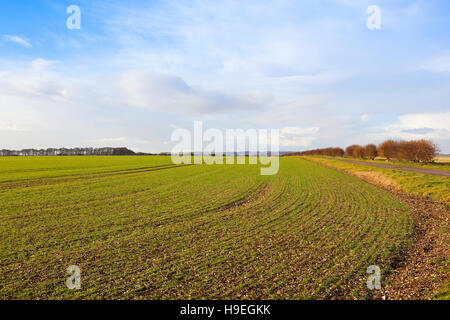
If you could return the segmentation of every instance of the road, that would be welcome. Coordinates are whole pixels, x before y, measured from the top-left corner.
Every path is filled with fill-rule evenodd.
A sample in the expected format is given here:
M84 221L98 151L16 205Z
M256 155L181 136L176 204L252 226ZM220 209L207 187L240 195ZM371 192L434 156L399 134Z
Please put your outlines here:
M441 176L445 176L450 177L450 171L439 170L423 168L419 168L400 166L388 164L381 163L377 163L362 161L354 160L340 159L332 158L320 157L320 158L338 161L348 162L352 163L372 166L392 169L408 171L424 174L436 175Z

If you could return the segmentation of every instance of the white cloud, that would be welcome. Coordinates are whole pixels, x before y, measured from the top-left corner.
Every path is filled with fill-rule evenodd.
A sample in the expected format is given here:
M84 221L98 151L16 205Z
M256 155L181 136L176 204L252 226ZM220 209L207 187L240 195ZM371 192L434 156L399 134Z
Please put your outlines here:
M33 71L37 71L39 72L43 71L47 69L51 66L57 63L57 61L49 60L47 60L39 58L40 59L36 59L30 62L30 67L31 67Z
M129 106L163 111L175 114L191 114L195 115L206 114L229 113L233 111L244 110L253 110L261 108L272 99L272 95L257 91L242 93L228 94L217 91L208 91L198 86L192 86L188 84L181 78L176 76L137 71L129 71L120 75L117 83L116 92L120 93L122 102Z
M3 37L6 41L16 43L21 45L27 48L31 48L33 47L31 43L27 40L21 37L12 35L4 35Z
M35 122L39 119L33 111L24 109L20 103L11 107L11 105L8 105L8 101L0 96L0 131L13 132L22 132L39 131L39 125Z
M406 114L399 117L398 123L389 128L396 129L412 129L429 128L439 130L446 130L450 129L450 112L444 112L442 113L435 113L429 114L425 113L419 114Z
M150 142L147 140L137 138L123 137L112 137L110 138L101 138L89 140L89 142L95 143L96 145L100 145L102 146L107 145L119 147L117 146L136 146L148 144Z
M57 100L65 99L67 94L67 89L70 87L63 77L41 73L33 73L33 69L28 71L14 72L10 72L0 75L0 95L7 96L17 96L21 97L28 96L36 96L44 99Z
M318 95L299 95L294 99L281 102L275 104L269 109L252 116L251 118L247 118L244 120L254 123L266 125L277 125L281 126L286 125L299 126L318 126L320 127L328 125L330 121L335 122L338 117L334 113L335 109L331 104L330 106L331 97L325 94L321 95L317 94Z
M448 125L450 122L450 112L444 112L442 113L431 113L409 114L405 114L398 117L397 121L392 124L381 127L376 127L372 133L367 135L368 139L375 142L381 142L382 140L390 138L407 140L418 139L431 139L440 146L442 152L448 152L450 149L450 130Z
M174 75L134 70L104 74L91 75L82 79L72 78L61 72L55 71L50 72L48 68L58 62L37 58L18 70L0 73L0 96L7 97L36 97L40 99L79 104L114 106L125 106L166 112L170 114L191 115L224 114L244 110L260 110L273 99L271 94L256 90L227 93L216 90L206 90L199 86L190 85L180 77Z
M0 121L0 130L9 131L32 131L26 128L22 128L15 124L11 124L1 123Z
M419 67L419 70L424 70L433 72L438 73L446 72L450 72L450 53L445 53L431 59L426 63Z
M413 32L424 28L424 1L420 5L383 4L383 28L395 31L396 42L376 40L376 34L367 34L365 9L370 1L334 0L317 3L302 1L267 1L249 2L231 1L201 1L188 4L177 1L127 7L114 1L105 6L93 6L88 10L98 18L99 32L92 30L75 39L57 31L53 38L42 38L43 48L62 63L36 57L30 62L0 60L0 111L22 108L33 111L33 116L24 121L22 116L11 114L0 119L4 132L0 139L5 141L6 132L23 128L37 128L52 131L52 135L16 135L8 141L40 140L44 147L56 139L65 143L87 142L132 144L151 136L156 141L141 147L143 151L158 150L170 135L171 122L186 128L193 115L198 119L216 121L216 127L247 127L284 128L283 144L287 146L323 147L351 143L363 143L373 135L393 137L420 137L421 133L445 138L447 130L429 125L411 116L416 112L437 112L448 109L448 82L440 74L402 73L404 69L417 71L418 63L410 64L424 54L423 50L408 50L418 42L422 49L432 51L438 38L421 38L426 32ZM437 72L450 72L450 53L444 53L423 64L422 69ZM9 36L1 40L14 42L28 48L41 45L16 36ZM410 113L409 117L395 119L400 113ZM335 11L337 3L348 7ZM316 133L303 128L321 128ZM385 52L392 52L387 60Z
M285 147L309 147L314 140L317 139L317 134L321 128L317 127L304 128L300 127L285 127L280 130L280 146Z
M93 139L92 142L101 143L122 143L127 141L129 140L125 137L119 137L117 138L109 138Z

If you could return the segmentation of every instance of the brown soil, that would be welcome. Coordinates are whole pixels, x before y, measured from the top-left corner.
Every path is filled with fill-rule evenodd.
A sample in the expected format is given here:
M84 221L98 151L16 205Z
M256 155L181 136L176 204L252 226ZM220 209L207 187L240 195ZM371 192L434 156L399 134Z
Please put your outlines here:
M430 199L407 194L401 191L393 180L392 183L389 178L380 173L381 176L373 172L357 172L352 175L377 186L393 194L410 208L414 226L412 246L394 270L387 284L382 289L382 299L432 299L440 286L450 282L450 274L447 264L450 258L450 207L446 204L437 202ZM348 174L348 173L329 166L314 162L319 165Z
M410 208L414 225L413 243L403 262L400 267L394 270L393 279L386 287L382 289L386 299L433 299L433 293L436 293L441 285L450 281L448 266L444 266L450 258L450 229L449 225L450 209L448 205L435 202L431 200L414 196L394 192L400 200Z

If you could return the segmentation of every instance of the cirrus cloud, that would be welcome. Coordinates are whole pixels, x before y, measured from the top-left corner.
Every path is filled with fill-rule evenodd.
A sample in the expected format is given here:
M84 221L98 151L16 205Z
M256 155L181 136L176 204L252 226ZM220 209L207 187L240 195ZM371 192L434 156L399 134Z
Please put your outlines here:
M5 41L10 42L12 42L20 45L26 48L31 48L33 47L31 43L27 40L25 38L13 35L4 35L3 37Z

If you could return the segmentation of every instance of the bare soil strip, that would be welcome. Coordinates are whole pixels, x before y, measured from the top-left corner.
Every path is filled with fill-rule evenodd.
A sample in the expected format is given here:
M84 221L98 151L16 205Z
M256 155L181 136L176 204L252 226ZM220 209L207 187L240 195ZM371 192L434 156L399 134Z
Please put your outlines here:
M369 162L353 160L339 159L333 158L329 158L319 157L325 159L339 161L348 162L356 164L359 164L372 166L385 168L401 170L414 172L424 174L429 174L434 175L445 176L450 177L450 172L448 171L439 170L423 168L417 168L400 166L388 164L378 163Z
M450 206L425 198L407 194L392 186L363 175L351 174L351 175L377 186L397 196L403 203L409 207L414 224L414 230L412 246L406 254L393 266L394 270L387 283L382 289L382 298L399 300L414 299L432 299L440 286L450 282L450 276L447 264L450 257ZM315 162L319 165L348 174L341 170Z
M101 178L112 176L123 175L135 174L139 173L156 171L192 166L196 164L183 164L181 165L167 165L151 167L130 169L113 171L101 172L89 174L80 174L68 176L55 176L45 179L40 178L33 180L25 180L12 183L8 181L0 183L0 191L4 190L8 190L18 188L32 187L38 185L49 185L84 179Z
M450 238L449 225L450 209L447 205L438 203L428 199L402 194L398 192L393 192L410 208L414 224L414 236L412 246L404 259L394 271L393 280L382 290L386 299L432 299L434 295L442 284L449 283L450 279L449 273L445 266L450 256Z

